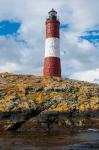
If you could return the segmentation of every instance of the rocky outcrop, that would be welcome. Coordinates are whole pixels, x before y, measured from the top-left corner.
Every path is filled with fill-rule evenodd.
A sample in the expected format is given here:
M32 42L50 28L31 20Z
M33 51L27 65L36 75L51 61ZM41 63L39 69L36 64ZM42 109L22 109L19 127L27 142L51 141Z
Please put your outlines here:
M71 80L66 78L48 77L38 77L30 75L18 75L6 73L1 73L0 76L0 119L1 117L0 125L1 129L11 130L12 129L19 129L17 130L24 128L29 124L33 126L40 127L40 126L45 127L46 125L49 129L51 126L49 125L54 124L53 126L82 126L86 124L87 124L87 122L88 118L92 118L94 117L98 118L99 114L99 85L86 82L83 82Z

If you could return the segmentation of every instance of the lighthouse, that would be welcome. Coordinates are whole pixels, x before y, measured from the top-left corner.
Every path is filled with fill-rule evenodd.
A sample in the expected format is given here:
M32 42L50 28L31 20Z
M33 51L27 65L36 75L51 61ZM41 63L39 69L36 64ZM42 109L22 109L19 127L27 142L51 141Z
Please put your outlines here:
M52 76L61 77L61 69L60 54L60 33L59 29L60 23L57 17L57 12L53 9L48 13L49 15L46 21L46 34L45 49L45 55L44 62L43 75L46 76Z

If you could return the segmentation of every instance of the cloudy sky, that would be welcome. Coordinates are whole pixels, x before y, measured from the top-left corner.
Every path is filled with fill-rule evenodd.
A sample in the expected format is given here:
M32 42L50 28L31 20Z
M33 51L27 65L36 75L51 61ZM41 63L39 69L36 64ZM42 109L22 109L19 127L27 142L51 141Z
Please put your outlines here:
M42 75L43 61L44 56L45 32L45 21L49 10L55 8L58 13L59 18L61 23L60 27L61 35L61 52L62 72L62 76L80 80L83 80L91 82L95 82L99 83L99 0L0 0L0 72L7 72L22 73L28 74L26 73L37 75Z

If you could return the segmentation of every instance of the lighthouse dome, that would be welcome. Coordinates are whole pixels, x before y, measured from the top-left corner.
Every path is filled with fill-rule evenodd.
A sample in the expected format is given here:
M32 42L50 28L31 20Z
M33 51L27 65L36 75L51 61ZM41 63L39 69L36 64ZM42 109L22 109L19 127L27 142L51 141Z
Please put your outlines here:
M49 19L55 19L56 21L57 17L57 13L52 7L52 9L49 13L48 11L49 17Z

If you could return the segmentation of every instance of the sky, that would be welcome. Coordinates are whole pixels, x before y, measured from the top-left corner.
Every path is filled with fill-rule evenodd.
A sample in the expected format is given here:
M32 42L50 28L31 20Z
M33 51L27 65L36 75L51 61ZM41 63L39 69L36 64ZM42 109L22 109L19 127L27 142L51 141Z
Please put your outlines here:
M86 81L91 82L99 83L99 0L40 0L19 0L21 1L15 0L0 0L0 72L9 72L21 74L29 74L38 75L38 76L42 75L44 57L45 45L45 22L49 12L53 7L57 11L61 23L60 26L60 39L61 55L62 73L62 77L67 77L73 79Z

